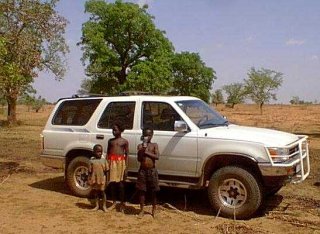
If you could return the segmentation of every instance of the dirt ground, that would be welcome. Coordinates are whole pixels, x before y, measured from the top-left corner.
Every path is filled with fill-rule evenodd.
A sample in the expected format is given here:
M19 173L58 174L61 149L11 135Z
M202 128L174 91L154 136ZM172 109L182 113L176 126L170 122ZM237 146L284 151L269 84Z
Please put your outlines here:
M39 162L39 153L40 143L39 136L51 108L41 113L31 113L21 110L19 115L24 124L14 127L0 127L0 214L0 233L143 233L295 233L320 233L320 150L319 125L320 107L316 106L313 110L302 108L295 109L297 116L314 113L315 119L310 120L306 123L295 118L291 125L281 124L280 116L288 116L289 107L269 107L269 112L263 115L256 115L251 113L259 111L243 106L233 110L220 108L220 111L234 121L254 126L264 125L293 132L308 133L310 137L311 174L302 184L287 185L276 194L268 199L257 215L249 220L232 220L219 217L210 207L206 197L206 191L192 191L180 189L162 188L159 194L159 211L155 219L148 213L142 219L136 216L139 208L132 184L126 187L127 202L125 214L114 211L105 213L100 210L95 212L90 210L92 206L88 199L76 197L70 194L63 181L63 173L59 170L47 168ZM267 119L271 120L269 124L260 120ZM151 211L150 204L145 209ZM283 117L283 121L288 121L287 117ZM273 108L278 108L275 112Z

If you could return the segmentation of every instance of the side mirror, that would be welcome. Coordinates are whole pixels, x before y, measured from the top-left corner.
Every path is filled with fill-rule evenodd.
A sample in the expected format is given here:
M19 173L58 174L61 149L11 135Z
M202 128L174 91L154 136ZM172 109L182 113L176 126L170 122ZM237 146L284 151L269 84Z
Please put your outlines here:
M186 123L184 121L178 120L180 121L175 121L174 124L174 131L182 132L186 132L188 131L188 127Z

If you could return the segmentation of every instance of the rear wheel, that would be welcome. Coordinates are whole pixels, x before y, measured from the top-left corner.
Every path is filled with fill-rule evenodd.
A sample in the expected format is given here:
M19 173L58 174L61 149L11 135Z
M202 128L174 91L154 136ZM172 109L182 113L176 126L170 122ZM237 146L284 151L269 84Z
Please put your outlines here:
M89 165L89 160L87 157L81 156L77 156L79 157L74 158L69 164L67 168L66 177L66 182L71 192L77 196L82 197L87 197L90 195L91 189L87 182L88 181L89 169L88 171Z
M249 218L257 211L261 204L263 198L262 194L262 190L260 184L250 172L242 168L234 166L228 166L220 169L215 172L212 176L210 180L208 190L208 194L209 200L213 208L218 212L220 212L220 215L224 217L231 217L237 219L245 219Z

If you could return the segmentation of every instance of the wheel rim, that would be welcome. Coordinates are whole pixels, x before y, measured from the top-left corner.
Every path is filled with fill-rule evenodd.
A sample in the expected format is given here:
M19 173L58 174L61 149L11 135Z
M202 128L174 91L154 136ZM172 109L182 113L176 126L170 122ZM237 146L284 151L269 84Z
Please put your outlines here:
M84 166L77 167L74 173L74 181L77 188L84 190L88 189L89 187L87 182L88 178L88 168Z
M247 198L247 191L243 183L240 181L236 179L228 179L223 181L223 183L219 186L218 191L219 198L222 204L227 207L232 208L238 208L240 207L246 202Z

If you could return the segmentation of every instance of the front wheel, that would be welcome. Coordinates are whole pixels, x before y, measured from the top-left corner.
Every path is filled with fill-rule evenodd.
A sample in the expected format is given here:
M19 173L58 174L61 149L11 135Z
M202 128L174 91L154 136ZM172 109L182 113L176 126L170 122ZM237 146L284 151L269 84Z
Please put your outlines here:
M79 157L74 158L69 164L67 168L66 177L66 182L69 188L74 195L81 197L88 197L91 191L91 189L87 182L88 180L89 164L89 160L87 157L81 156L77 156Z
M212 176L209 183L208 192L209 201L214 209L218 212L220 212L220 216L238 219L245 219L249 218L257 211L261 204L263 198L262 194L262 190L259 181L257 181L252 173L242 168L234 166L226 166L216 171Z

